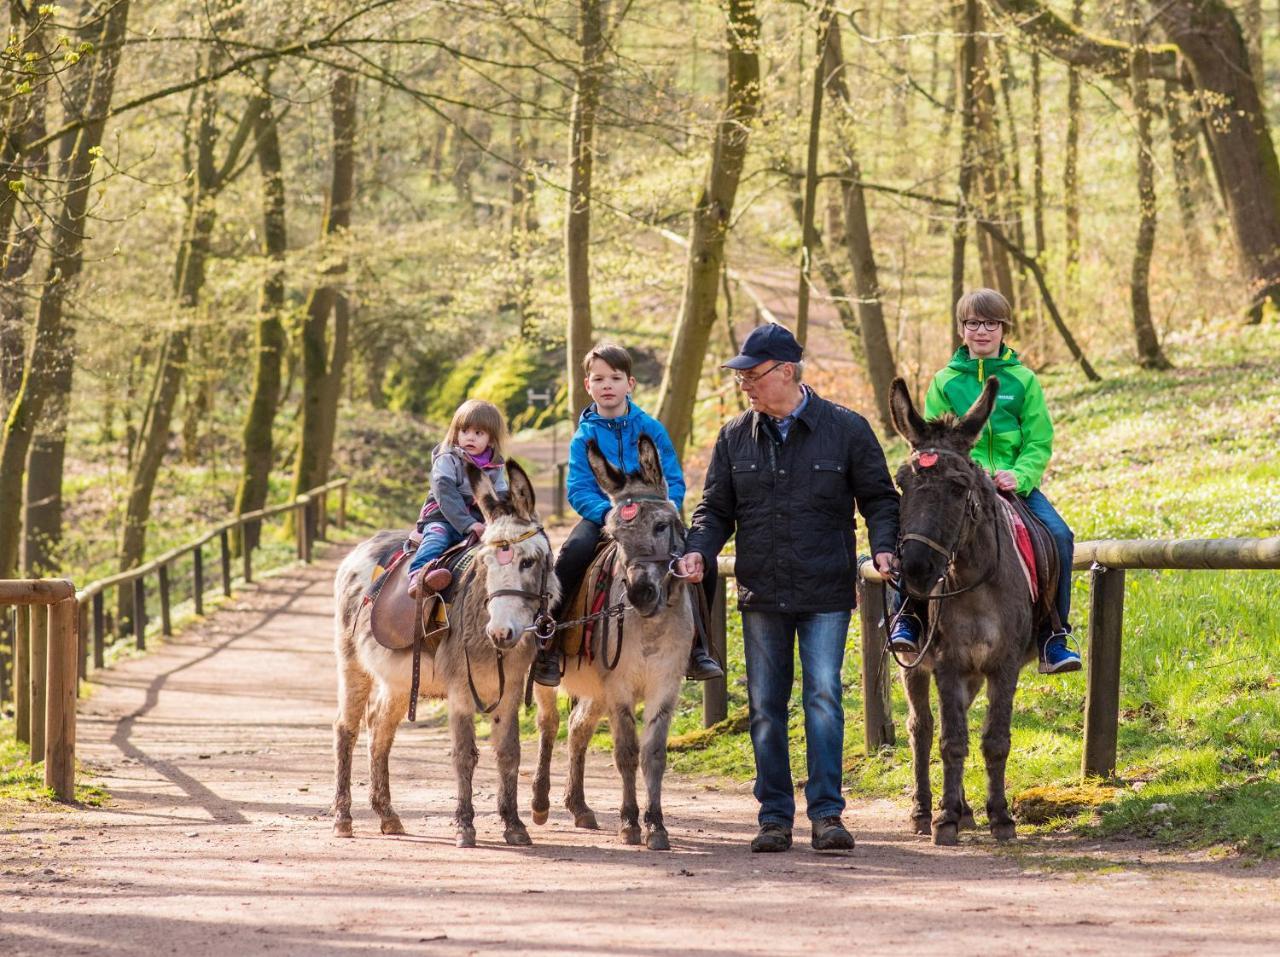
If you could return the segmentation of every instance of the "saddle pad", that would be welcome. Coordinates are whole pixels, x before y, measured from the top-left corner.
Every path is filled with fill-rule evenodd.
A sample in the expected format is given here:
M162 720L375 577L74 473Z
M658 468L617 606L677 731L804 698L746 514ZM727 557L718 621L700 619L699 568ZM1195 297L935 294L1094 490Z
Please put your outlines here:
M1033 605L1037 602L1039 595L1039 587L1034 548L1030 533L1017 510L1002 496L998 497L1005 515L1006 521L1013 539Z
M613 580L613 569L617 546L612 540L604 540L598 545L596 553L572 599L565 604L562 616L567 619L579 619L598 612L607 601ZM566 657L590 654L589 644L595 621L571 626L558 633L562 651Z

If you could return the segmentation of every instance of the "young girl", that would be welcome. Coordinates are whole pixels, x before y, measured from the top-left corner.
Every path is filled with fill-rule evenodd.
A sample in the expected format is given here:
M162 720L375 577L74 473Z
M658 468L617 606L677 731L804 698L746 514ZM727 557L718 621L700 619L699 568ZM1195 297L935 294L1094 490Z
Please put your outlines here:
M506 437L506 426L501 412L493 403L472 399L462 403L454 414L444 441L433 450L430 492L422 508L416 530L420 542L409 567L409 592L416 598L420 591L437 592L448 586L452 574L446 569L437 567L423 573L426 566L470 533L483 534L484 526L465 467L468 462L483 470L498 493L507 491L508 485L501 451Z

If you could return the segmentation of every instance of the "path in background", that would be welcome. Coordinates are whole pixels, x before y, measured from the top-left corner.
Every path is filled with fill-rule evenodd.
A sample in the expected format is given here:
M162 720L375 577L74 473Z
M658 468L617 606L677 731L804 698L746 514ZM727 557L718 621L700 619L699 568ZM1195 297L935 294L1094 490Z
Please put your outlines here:
M1211 854L1161 854L1144 845L1059 838L1020 841L1012 851L995 851L987 836L969 834L960 849L940 849L905 831L905 807L884 801L856 804L847 816L860 842L851 854L815 855L802 824L792 853L753 857L745 847L754 830L755 804L745 784L669 778L665 808L675 850L666 854L618 845L613 836L618 790L607 754L589 757L588 795L609 831L577 832L558 805L529 850L505 847L494 808L495 764L483 745L477 784L479 848L453 848L451 772L441 718L402 728L392 757L393 797L410 835L382 838L365 803L363 746L358 757L354 841L330 837L331 729L334 705L330 583L336 556L315 565L250 587L227 609L147 655L99 674L79 718L80 756L89 774L112 792L110 807L44 811L0 807L0 955L295 954L306 957L377 952L424 954L793 955L825 954L1274 954L1280 935L1280 866L1215 860ZM529 804L528 771L521 771L521 806Z

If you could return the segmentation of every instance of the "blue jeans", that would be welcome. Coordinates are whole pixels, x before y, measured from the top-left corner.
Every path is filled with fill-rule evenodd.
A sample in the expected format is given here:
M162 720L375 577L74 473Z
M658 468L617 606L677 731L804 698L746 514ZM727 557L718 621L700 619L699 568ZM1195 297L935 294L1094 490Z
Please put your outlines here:
M464 534L457 532L449 522L430 522L424 527L422 539L409 565L409 573L412 574L442 554L450 547L462 541Z
M789 707L794 678L794 658L797 634L802 671L802 695L805 725L808 779L805 788L808 817L812 820L840 814L846 805L841 793L844 726L841 673L851 611L800 614L742 611L751 736L756 766L755 798L760 802L759 824L774 823L790 828L795 816L795 803L788 748Z
M1071 583L1071 569L1074 551L1074 534L1050 502L1039 489L1035 489L1025 499L1026 506L1047 528L1053 537L1059 556L1061 569L1056 598L1056 606L1059 618L1064 628L1070 629Z

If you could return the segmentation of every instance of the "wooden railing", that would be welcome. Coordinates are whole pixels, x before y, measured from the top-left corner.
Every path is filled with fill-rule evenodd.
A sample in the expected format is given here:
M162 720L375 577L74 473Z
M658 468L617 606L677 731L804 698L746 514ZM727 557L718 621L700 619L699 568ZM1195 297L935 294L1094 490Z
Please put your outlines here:
M253 581L253 554L264 519L297 512L295 541L298 561L310 563L315 540L326 536L329 519L329 494L338 493L337 528L345 528L348 479L338 479L296 497L293 501L232 517L199 537L137 567L94 582L77 591L71 582L62 580L0 581L0 606L15 605L12 652L12 697L15 707L15 733L18 740L30 744L32 761L45 761L45 781L62 801L74 798L75 702L81 677L88 673L90 657L96 670L105 666L108 631L105 599L111 588L132 590L132 631L136 648L145 649L147 623L147 579L154 576L158 592L162 635L172 635L172 569L183 556L192 555L192 598L195 614L203 614L206 589L204 549L212 540L218 539L221 590L224 597L232 594L233 533L238 533L241 580ZM4 662L0 659L0 678L5 676ZM6 696L0 681L0 701Z
M1076 543L1072 569L1090 571L1090 614L1086 645L1086 693L1082 776L1113 777L1116 768L1123 621L1124 579L1125 569L1280 569L1280 536L1262 539L1106 540ZM860 563L857 587L861 629L864 741L868 755L896 741L890 701L892 671L885 648L886 590L881 577L866 560ZM719 559L720 577L713 614L713 641L723 661L726 638L725 581L735 574L732 555ZM704 683L704 723L708 726L727 717L727 687L724 679Z

